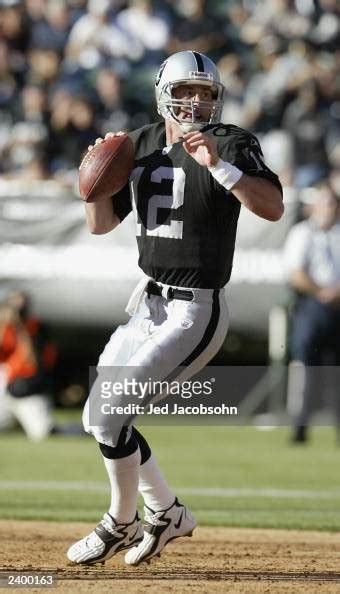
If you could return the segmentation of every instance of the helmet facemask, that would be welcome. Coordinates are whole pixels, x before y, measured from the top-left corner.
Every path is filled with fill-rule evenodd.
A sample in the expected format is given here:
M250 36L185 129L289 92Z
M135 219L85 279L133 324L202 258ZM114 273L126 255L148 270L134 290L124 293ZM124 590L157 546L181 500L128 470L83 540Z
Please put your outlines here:
M222 107L222 103L216 99L209 101L199 101L192 99L178 99L173 97L172 90L175 85L166 85L170 88L162 90L158 106L158 113L165 118L171 119L178 123L185 132L193 130L198 130L209 124L219 121ZM202 112L210 112L209 117L203 117Z

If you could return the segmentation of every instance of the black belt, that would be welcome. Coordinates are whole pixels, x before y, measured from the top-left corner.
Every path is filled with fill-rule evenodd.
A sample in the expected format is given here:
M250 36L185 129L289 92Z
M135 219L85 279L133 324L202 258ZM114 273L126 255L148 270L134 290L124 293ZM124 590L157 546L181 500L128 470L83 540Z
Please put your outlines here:
M173 288L172 286L167 289L166 299L171 300L175 299L187 301L194 301L194 295L193 291L189 290ZM146 291L148 296L153 295L162 296L162 289L156 282L150 281L146 287Z

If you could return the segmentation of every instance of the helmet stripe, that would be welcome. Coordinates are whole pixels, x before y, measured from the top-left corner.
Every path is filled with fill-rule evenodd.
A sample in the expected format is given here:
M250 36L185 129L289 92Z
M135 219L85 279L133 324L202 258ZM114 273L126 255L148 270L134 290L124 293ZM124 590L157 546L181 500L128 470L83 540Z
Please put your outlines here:
M194 51L192 52L196 60L197 68L198 72L204 72L204 65L202 57L200 53Z

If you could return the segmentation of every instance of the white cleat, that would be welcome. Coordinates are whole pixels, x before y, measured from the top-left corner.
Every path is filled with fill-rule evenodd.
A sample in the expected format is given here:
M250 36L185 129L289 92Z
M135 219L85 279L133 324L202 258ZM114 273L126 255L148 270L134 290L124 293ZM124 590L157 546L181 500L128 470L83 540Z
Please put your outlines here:
M134 520L129 524L117 524L109 513L105 513L102 520L90 534L72 545L67 552L67 556L70 561L79 564L91 564L99 562L103 562L122 550L135 546L143 540L143 526L137 514Z
M189 511L185 506L180 504L176 498L174 504L167 510L156 512L145 506L144 531L144 536L142 541L139 545L132 548L125 554L125 562L129 565L137 565L142 562L148 562L153 556L160 556L160 553L169 541L182 536L192 536L192 533L197 524L195 520Z

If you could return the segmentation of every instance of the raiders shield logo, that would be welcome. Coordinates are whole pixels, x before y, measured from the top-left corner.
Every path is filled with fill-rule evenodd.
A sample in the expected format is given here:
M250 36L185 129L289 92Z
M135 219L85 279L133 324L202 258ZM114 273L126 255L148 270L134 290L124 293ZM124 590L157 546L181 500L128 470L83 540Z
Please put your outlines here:
M161 65L157 74L155 82L155 86L157 87L160 81L162 74L167 63L167 60L165 60Z

